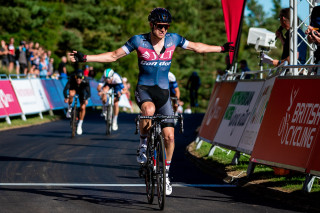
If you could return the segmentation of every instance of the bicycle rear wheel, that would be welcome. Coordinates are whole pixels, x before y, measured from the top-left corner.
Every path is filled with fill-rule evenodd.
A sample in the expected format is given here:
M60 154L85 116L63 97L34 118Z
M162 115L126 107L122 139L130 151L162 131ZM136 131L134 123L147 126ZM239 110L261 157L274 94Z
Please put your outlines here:
M148 202L151 205L154 199L155 184L153 168L153 151L154 153L152 146L153 148L154 141L153 137L150 137L148 141L148 144L146 153L147 161L145 167L145 178L146 190Z
M75 136L77 124L77 111L76 106L72 109L71 116L71 121L70 119L71 125L72 134L71 137L73 138Z
M107 112L106 127L106 134L109 135L111 134L112 130L112 124L113 110L112 105L109 104L107 107Z
M157 187L158 203L161 210L165 209L164 208L166 195L166 173L165 158L166 160L165 154L165 150L163 137L160 134L155 141L156 145L156 173Z

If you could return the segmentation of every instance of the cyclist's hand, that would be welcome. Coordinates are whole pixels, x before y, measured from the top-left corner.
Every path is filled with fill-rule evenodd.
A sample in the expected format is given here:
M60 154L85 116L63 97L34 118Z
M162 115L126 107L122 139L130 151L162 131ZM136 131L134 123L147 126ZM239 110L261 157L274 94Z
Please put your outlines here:
M228 42L226 43L222 46L221 47L221 51L222 53L229 52L234 52L235 47L230 45L234 43L232 42Z
M70 99L66 98L64 100L65 103L68 103L68 100Z
M72 53L69 53L70 59L72 62L86 62L87 60L87 55L85 55L82 53L78 51L74 51L74 49Z

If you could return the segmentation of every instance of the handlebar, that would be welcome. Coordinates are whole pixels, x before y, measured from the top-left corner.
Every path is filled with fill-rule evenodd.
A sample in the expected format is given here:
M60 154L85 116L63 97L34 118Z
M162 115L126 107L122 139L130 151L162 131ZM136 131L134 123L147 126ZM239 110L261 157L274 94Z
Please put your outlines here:
M135 134L138 134L139 129L139 125L140 119L146 119L155 120L157 122L161 122L165 119L178 119L180 124L180 128L179 133L183 134L182 133L184 132L183 121L183 115L181 114L177 115L179 116L173 115L164 115L146 116L138 115L135 120L136 124L136 129Z

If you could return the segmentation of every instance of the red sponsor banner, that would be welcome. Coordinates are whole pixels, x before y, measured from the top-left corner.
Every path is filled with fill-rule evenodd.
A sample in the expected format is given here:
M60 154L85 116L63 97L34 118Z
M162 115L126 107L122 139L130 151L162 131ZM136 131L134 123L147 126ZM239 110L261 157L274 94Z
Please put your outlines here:
M316 139L316 143L312 151L312 152L309 163L308 162L307 173L309 173L318 176L320 176L320 148L319 135Z
M320 100L318 95L315 91L320 90L320 79L276 79L266 111L252 154L252 161L274 165L304 172L307 167L311 152L314 148L316 143L319 143L317 135L319 134L320 110Z
M221 83L216 83L215 87L212 93L210 103L202 123L199 133L199 137L204 140L209 142L213 142L213 140L219 127L221 121L235 89L237 84L237 82L219 82Z
M9 114L7 115L21 114L22 112L18 101L12 86L9 80L1 80L0 83L0 116L3 116L3 113L6 112L4 115Z

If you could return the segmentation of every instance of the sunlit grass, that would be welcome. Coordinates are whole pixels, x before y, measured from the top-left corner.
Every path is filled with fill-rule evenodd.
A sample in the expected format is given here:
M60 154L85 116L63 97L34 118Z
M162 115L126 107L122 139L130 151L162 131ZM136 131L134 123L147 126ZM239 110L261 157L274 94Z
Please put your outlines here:
M267 187L280 189L281 191L290 192L301 191L305 180L305 174L299 172L291 171L286 175L276 175L273 168L270 166L257 164L255 167L254 173L253 173L248 181L256 182ZM197 155L205 160L209 163L212 162L214 166L218 164L224 168L226 172L237 171L235 172L246 172L248 167L250 156L245 154L241 154L240 156L238 165L233 165L231 164L235 151L231 151L227 149L223 149L216 148L214 153L212 156L208 156L210 150L213 145L209 143L203 142L200 149L196 150ZM319 179L316 178L312 188L312 192L320 192ZM196 146L194 144L194 149Z
M28 115L26 116L27 120L26 121L22 120L21 116L17 116L11 117L10 116L11 124L8 124L5 119L6 118L1 118L0 121L0 130L8 129L18 127L20 127L32 125L44 123L53 121L61 118L61 115L57 114L52 116L48 114L43 114L43 119L40 118L39 114L36 114L32 115Z

